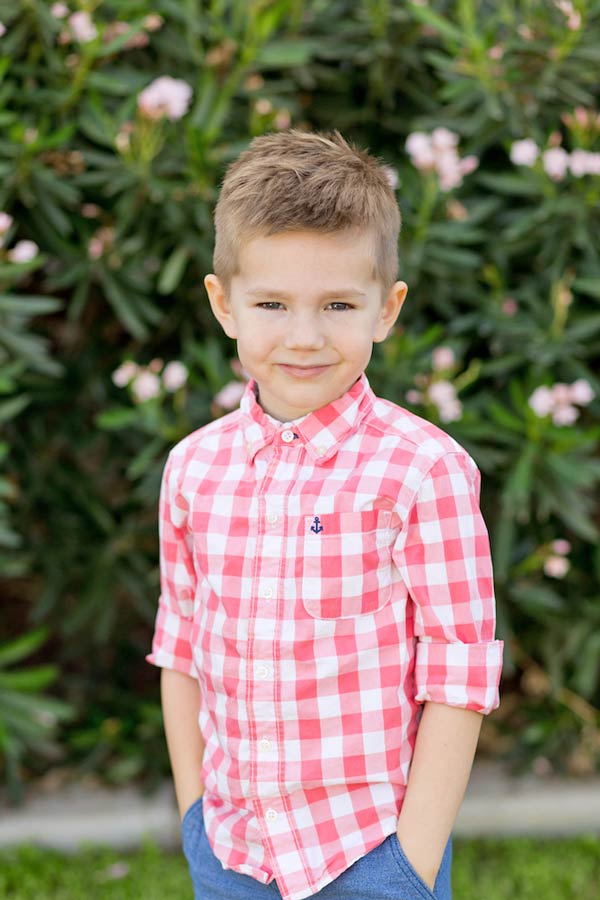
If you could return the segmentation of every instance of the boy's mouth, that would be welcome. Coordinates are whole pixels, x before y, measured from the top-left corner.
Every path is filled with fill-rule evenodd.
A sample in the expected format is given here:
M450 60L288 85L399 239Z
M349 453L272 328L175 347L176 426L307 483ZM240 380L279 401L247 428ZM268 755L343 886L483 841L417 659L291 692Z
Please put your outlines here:
M300 378L309 378L318 376L327 371L330 367L330 365L311 366L296 366L284 364L279 364L279 367L287 374L293 377Z

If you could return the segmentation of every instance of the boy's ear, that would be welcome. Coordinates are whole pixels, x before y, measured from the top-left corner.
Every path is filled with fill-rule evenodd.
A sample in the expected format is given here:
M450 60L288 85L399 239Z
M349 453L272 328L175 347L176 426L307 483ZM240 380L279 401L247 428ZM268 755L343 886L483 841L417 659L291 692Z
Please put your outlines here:
M381 342L385 340L393 327L399 314L407 294L408 288L407 284L402 281L397 281L392 287L385 301L382 305L376 325L373 340L375 342Z
M237 327L235 319L232 313L231 305L223 286L217 276L212 273L205 276L204 283L213 313L221 325L227 336L234 339L237 338Z

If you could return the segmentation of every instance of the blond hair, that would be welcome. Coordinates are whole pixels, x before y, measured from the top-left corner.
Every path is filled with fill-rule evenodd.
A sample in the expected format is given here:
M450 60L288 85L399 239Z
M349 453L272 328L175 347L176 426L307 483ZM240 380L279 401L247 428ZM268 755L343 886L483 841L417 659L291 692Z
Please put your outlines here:
M232 277L239 273L239 255L242 244L251 239L288 231L311 230L327 233L342 231L366 231L372 234L374 250L373 275L387 293L396 280L398 268L397 242L401 224L400 213L392 187L389 168L367 152L348 143L337 130L330 133L290 130L257 136L227 169L215 211L215 242L213 258L214 272L228 292Z

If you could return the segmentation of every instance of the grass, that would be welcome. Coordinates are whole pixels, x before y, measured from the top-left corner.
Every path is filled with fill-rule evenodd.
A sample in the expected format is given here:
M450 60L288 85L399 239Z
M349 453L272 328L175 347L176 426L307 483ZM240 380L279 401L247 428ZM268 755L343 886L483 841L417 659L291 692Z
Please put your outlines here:
M101 848L87 848L72 856L28 846L0 852L0 900L156 900L192 900L191 886L183 854L168 854L152 843L146 843L138 852L127 854ZM557 840L519 839L470 840L454 838L453 900L593 900L597 900L600 881L600 835Z

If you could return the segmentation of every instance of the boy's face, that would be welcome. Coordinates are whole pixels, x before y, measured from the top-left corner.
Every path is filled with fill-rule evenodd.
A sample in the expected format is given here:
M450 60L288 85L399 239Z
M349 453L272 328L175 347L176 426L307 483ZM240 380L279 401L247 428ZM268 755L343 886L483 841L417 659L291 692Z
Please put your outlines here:
M289 421L320 408L345 394L364 371L370 359L373 343L383 341L395 322L407 292L405 282L396 282L386 298L382 300L380 283L372 279L373 253L371 235L344 232L326 234L310 231L299 231L254 238L243 245L240 255L238 274L233 277L228 297L215 274L207 275L204 281L213 311L228 336L236 339L240 363L258 383L260 406L279 421Z

